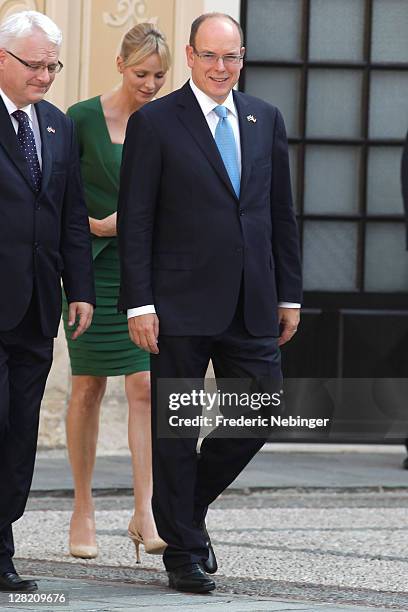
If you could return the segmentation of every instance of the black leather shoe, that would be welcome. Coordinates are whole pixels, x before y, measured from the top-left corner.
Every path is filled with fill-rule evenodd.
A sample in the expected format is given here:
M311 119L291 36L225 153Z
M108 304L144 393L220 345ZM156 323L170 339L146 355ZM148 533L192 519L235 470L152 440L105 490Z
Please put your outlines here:
M7 572L0 575L0 591L18 591L31 592L36 591L38 587L36 582L32 580L25 580L20 577L17 573L11 572Z
M402 467L403 469L408 470L408 456L403 460Z
M205 520L203 520L199 527L202 531L204 535L206 544L208 548L209 552L208 559L202 562L203 567L205 571L209 574L213 574L217 571L218 567L217 561L215 555L212 545L211 540L206 527Z
M214 581L206 575L199 563L192 563L167 572L169 580L169 587L178 591L194 593L205 593L214 590L216 586Z

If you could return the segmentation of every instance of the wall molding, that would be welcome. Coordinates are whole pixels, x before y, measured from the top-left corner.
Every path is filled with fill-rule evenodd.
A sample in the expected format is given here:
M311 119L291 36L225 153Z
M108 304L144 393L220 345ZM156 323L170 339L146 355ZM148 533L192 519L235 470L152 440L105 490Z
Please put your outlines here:
M36 0L0 0L0 21L1 21L13 13L28 10L42 11L44 7L43 6L43 2L39 2Z
M117 5L117 12L114 14L104 11L102 17L105 24L111 27L121 27L128 26L129 28L138 23L148 22L157 25L158 17L148 17L146 14L147 9L145 0L118 0Z

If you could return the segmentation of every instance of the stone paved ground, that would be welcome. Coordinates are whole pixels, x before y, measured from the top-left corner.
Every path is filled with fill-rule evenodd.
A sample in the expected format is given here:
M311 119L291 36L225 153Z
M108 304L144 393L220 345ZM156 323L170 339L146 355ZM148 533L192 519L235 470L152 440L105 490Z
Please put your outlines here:
M80 576L74 579L45 577L38 582L41 590L37 595L56 595L65 597L68 603L60 605L25 605L10 603L10 595L0 594L0 602L1 610L12 610L17 608L21 611L33 612L35 610L57 610L75 612L131 612L141 609L151 612L180 612L241 612L286 612L290 611L307 612L368 612L389 610L390 608L340 604L323 604L279 597L253 597L240 594L216 591L206 595L196 595L177 593L159 585L138 584L107 578L90 580ZM406 608L394 608L395 611L406 612Z
M233 593L252 597L254 608L240 608L256 610L267 609L254 604L261 598L297 600L310 604L323 602L341 605L367 605L385 609L408 609L407 569L408 528L406 523L408 496L406 491L368 493L304 492L289 490L281 493L267 492L246 495L228 494L217 500L209 514L208 521L220 566L217 576L218 593ZM71 500L66 498L31 498L26 514L16 525L15 531L20 570L40 575L117 581L165 587L166 582L159 557L143 555L143 565L136 567L133 545L126 535L126 527L131 513L132 501L128 496L97 497L97 525L100 554L97 559L85 562L68 557L66 545Z

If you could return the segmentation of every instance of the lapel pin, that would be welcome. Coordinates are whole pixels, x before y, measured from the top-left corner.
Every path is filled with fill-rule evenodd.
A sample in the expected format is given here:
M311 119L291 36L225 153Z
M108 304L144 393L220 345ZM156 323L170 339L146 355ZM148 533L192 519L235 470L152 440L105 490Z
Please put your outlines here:
M56 130L53 127L49 126L47 128L47 132L55 134Z
M251 122L256 123L257 120L255 116L251 114L246 117L246 118L248 122Z

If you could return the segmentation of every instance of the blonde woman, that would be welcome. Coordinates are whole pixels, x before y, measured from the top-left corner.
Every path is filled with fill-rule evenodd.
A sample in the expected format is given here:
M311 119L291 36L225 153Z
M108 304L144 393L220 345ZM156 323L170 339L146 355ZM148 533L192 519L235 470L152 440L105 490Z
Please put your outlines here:
M72 556L91 559L97 555L96 534L92 493L92 479L96 453L100 408L105 391L108 376L125 375L125 388L129 409L128 438L132 459L135 504L134 513L129 525L129 534L136 544L137 562L140 562L139 545L143 543L147 553L161 554L166 546L157 533L151 506L152 489L149 355L134 345L129 338L126 315L117 313L117 302L119 290L119 267L116 232L116 213L121 157L128 117L153 98L164 84L170 64L170 53L164 36L151 24L143 23L135 26L124 35L116 66L122 77L120 88L74 105L67 111L76 124L80 153L81 168L93 241L94 266L97 292L97 307L92 326L82 337L72 341L73 322L69 320L65 303L64 321L72 372L72 392L67 415L67 443L75 490L74 506L70 524L69 547Z

